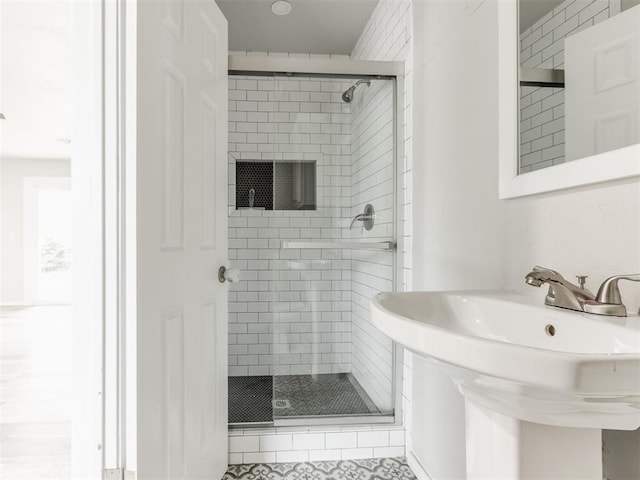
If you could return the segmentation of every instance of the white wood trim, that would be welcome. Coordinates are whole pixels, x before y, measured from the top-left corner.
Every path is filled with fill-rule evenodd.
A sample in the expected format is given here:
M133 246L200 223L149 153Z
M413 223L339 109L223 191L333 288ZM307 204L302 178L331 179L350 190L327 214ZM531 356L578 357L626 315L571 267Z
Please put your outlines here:
M228 70L239 71L304 73L323 74L366 75L399 76L404 75L404 62L385 62L339 59L297 58L269 56L229 55Z
M499 198L510 198L505 193L507 187L512 180L517 177L518 140L518 76L518 16L516 0L507 0L498 3L498 46L499 50L498 71L498 89L499 93L498 116L498 132L499 180Z
M124 202L122 141L122 114L124 97L121 93L121 53L122 36L120 28L123 2L104 2L103 14L104 18L103 81L104 115L104 164L103 173L104 195L104 306L105 310L104 337L104 429L103 458L105 469L122 470L125 459L124 450L125 438L123 433L124 427L123 388L124 348L126 336L124 323L124 250L122 246L124 231L122 210Z
M499 1L499 68L498 75L499 91L499 199L507 199L634 177L640 175L640 144L630 146L520 175L517 170L518 158L518 59L517 4L516 0Z
M104 296L104 175L104 84L104 30L103 1L97 2L73 2L74 43L73 116L74 130L71 160L71 176L73 207L73 320L74 393L72 402L71 451L71 478L101 479L104 466L104 375L104 341L103 330L105 323Z
M124 443L122 464L130 471L138 471L137 398L138 369L137 358L137 301L135 293L137 289L137 238L136 234L137 216L137 201L135 193L137 182L136 154L137 150L137 83L136 72L138 60L137 33L138 2L122 0L124 13L119 19L119 31L122 36L124 54L120 61L122 85L121 91L123 108L124 124L122 124L124 167L124 196L122 210L124 217L123 233L124 237L123 253L124 257L124 321L123 344L124 366L123 370L122 395L124 422L122 434Z
M501 185L500 198L513 198L610 181L634 177L640 175L640 144L635 144L627 147L578 160L520 175L515 176Z
M432 480L432 477L431 477L412 451L408 451L406 456L408 465L416 476L418 480Z

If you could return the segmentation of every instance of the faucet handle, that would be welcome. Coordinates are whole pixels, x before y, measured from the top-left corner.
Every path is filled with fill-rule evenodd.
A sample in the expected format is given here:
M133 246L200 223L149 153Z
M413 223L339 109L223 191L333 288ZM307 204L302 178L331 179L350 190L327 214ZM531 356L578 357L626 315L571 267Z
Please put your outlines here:
M640 273L636 274L620 275L610 277L604 281L600 287L596 296L596 301L600 303L613 304L622 304L621 297L618 285L618 280L627 280L640 282Z
M580 288L584 290L585 289L586 279L589 277L586 275L577 275L576 277L578 281Z

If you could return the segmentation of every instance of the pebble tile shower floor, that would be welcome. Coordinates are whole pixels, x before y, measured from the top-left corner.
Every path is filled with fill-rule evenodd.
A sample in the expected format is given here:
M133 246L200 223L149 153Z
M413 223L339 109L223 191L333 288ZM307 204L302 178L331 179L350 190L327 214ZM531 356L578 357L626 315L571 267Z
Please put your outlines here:
M356 460L329 461L294 463L230 465L222 480L417 480L415 476L409 467L404 457L394 458L362 459Z
M274 417L299 417L334 415L356 415L380 413L372 401L351 374L320 374L318 375L290 375L274 377L268 376L229 377L229 424L273 422Z

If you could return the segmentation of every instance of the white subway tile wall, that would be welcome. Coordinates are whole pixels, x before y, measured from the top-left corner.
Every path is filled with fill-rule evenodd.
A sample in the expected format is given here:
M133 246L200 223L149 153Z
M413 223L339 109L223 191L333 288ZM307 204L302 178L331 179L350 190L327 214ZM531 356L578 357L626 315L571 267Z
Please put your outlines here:
M404 455L404 429L399 426L360 426L356 427L294 427L259 429L229 430L229 464L274 462L289 462L394 457Z
M353 240L389 240L395 237L394 224L394 92L393 82L386 80L372 80L369 87L358 87L352 101L352 129L351 140L352 156L351 179L351 217L363 212L365 205L369 203L374 206L376 214L374 226L369 232L360 225L351 231ZM394 268L394 253L382 251L354 250L352 256L352 373L381 410L391 411L393 407L392 391L388 387L392 384L393 366L393 343L372 324L369 306L372 297L379 292L393 290Z
M403 203L398 212L402 237L399 245L402 249L396 254L401 266L402 275L397 280L397 290L411 290L412 286L412 229L411 225L412 213L411 193L412 183L412 164L413 160L411 144L412 130L412 83L413 79L412 22L412 2L408 0L379 0L350 57L355 60L398 61L404 62L405 66L403 101L401 108L403 115L397 120L403 122L404 132L404 155L397 160L402 161L402 176L399 183L401 186ZM411 424L412 368L412 353L405 351L404 358L402 388L402 424L408 430L390 431L390 447L405 446L406 436L406 452L411 451L411 435L408 429ZM374 449L374 453L380 453L380 448Z
M564 39L569 36L619 13L621 8L621 0L566 0L525 30L520 33L520 62L523 67L531 68L564 69ZM565 162L564 117L564 88L558 88L521 86L520 91L520 155L521 163L520 172L525 173Z
M265 375L290 375L324 373L347 373L351 371L351 252L339 250L280 249L284 240L321 241L347 239L351 202L350 184L351 140L350 105L342 101L341 93L353 83L345 79L232 76L229 81L230 94L229 111L229 255L231 265L242 270L242 281L229 287L229 372L230 376ZM316 162L317 210L294 211L235 210L235 161L296 160Z

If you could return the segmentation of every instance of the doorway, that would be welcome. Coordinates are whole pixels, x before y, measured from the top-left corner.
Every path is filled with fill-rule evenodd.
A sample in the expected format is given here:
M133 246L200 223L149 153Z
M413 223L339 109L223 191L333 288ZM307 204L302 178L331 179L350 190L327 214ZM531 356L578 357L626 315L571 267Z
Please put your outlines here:
M101 185L102 160L100 79L94 75L101 60L101 30L94 25L100 21L101 2L48 1L0 2L0 176L0 479L101 479L103 460L103 296L102 191L95 185Z
M24 287L25 305L70 305L72 300L72 214L70 177L26 177L24 181Z

